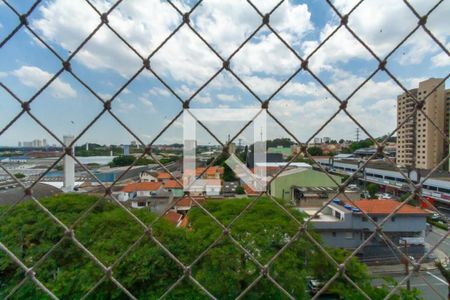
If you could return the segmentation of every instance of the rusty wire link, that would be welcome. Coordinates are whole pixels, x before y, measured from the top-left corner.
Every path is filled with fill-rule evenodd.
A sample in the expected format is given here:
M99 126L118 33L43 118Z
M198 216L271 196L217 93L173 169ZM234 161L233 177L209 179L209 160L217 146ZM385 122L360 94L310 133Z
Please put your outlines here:
M445 143L449 144L449 138L424 111L424 103L439 85L434 88L419 102L388 68L389 59L420 27L446 55L450 57L449 51L427 26L427 19L445 0L440 0L422 17L408 0L402 0L418 20L416 26L403 37L383 59L349 26L349 19L365 0L360 0L344 16L335 6L331 0L324 1L339 19L339 24L308 54L302 57L271 24L271 16L285 0L280 0L266 15L250 0L246 0L242 5L248 5L261 18L260 23L228 56L221 55L211 44L192 24L190 18L204 0L196 1L186 13L172 1L168 0L169 6L180 16L180 23L149 53L141 53L110 24L108 17L124 1L118 0L105 12L100 11L90 0L83 1L98 15L98 24L81 42L68 57L64 58L28 24L28 18L42 1L36 0L25 13L21 14L6 0L1 1L16 15L19 21L15 28L0 42L0 48L7 44L21 29L26 30L50 52L61 64L58 70L28 100L23 100L4 84L0 82L0 87L21 105L21 111L0 130L0 137L18 120L26 113L41 128L51 136L65 149L71 148L103 115L108 114L144 148L141 159L148 155L179 184L183 184L152 152L152 145L185 113L189 113L210 136L223 147L223 153L228 153L228 146L264 111L302 148L269 180L267 187L301 155L305 156L337 185L338 191L313 216L301 221L275 199L267 190L254 198L227 224L223 224L201 203L190 195L186 195L223 232L187 265L174 255L153 233L153 227L171 207L169 207L149 224L143 222L111 193L112 189L137 163L138 158L114 180L108 187L70 152L65 152L29 185L25 184L0 163L0 168L23 189L24 195L1 214L0 219L25 199L30 199L56 224L64 231L64 236L30 267L26 265L0 241L0 249L27 275L10 292L6 298L11 298L29 280L52 299L59 298L36 277L36 270L64 240L69 240L103 272L103 276L90 287L81 299L86 299L106 280L110 281L131 299L137 299L113 274L113 269L146 239L150 240L183 270L183 274L173 282L160 298L164 298L184 280L188 279L211 299L217 298L192 275L192 269L210 250L224 239L228 239L260 269L260 273L235 299L241 299L265 277L288 298L295 299L270 273L270 266L294 243L300 238L305 238L313 244L336 269L335 273L312 298L316 299L327 290L336 279L343 278L366 299L371 299L346 273L346 264L376 236L380 236L398 257L406 260L415 267L415 271L408 273L389 293L384 299L389 299L420 267L422 262L450 235L450 230L424 255L415 263L383 232L383 225L405 205L416 196L428 204L431 209L445 218L443 214L424 197L416 193L435 171L449 159L448 155L416 185L383 151L389 139L419 111L439 133ZM377 229L341 262L337 262L311 234L309 227L313 219L339 194L358 209L357 204L345 194L345 189L368 165L379 153L401 174L412 193L381 221L377 222L361 209L362 214ZM81 131L69 145L65 145L52 131L32 113L32 103L63 73L68 73L102 104L102 109ZM225 144L203 123L189 111L190 103L222 72L230 74L261 106L260 111L248 122ZM71 68L71 61L103 26L112 32L142 63L129 79L108 99L101 96ZM142 72L150 72L180 103L179 112L156 135L148 145L111 109L115 100ZM55 167L68 154L104 190L104 195L79 215L77 219L68 224L64 223L32 195L33 187ZM184 26L198 38L221 63L220 68L185 99L152 67L151 60ZM339 108L305 142L301 142L270 110L270 102L301 72L308 74L339 104ZM341 113L345 115L364 132L379 150L370 157L348 178L342 183L338 183L325 168L316 161L306 150L306 146ZM264 100L231 68L231 61L253 37L265 26L298 61L298 67ZM355 95L379 72L383 72L415 102L414 110L383 140L379 141L347 110L347 106ZM348 96L341 98L308 66L311 59L339 30L346 30L379 64ZM77 239L74 228L88 216L103 200L114 203L142 228L142 234L109 265L105 264ZM232 228L264 195L291 220L297 224L298 228L285 244L263 264L240 242L233 235ZM220 158L221 153L211 161L195 179L192 185ZM450 73L442 80L441 85L450 77ZM437 293L429 283L423 278L426 283Z

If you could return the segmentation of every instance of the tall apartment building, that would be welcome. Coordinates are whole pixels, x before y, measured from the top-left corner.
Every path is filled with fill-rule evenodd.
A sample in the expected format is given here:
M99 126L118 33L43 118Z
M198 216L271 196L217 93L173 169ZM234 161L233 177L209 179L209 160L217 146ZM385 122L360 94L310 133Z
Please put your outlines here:
M444 143L444 156L448 154L450 154L450 146L448 142L449 142L450 134L450 88L445 91L446 104L445 109L445 117L444 130L447 134L447 142ZM446 169L450 171L450 158Z
M438 129L427 119L421 111L416 112L413 116L408 119L415 107L415 101L408 95L404 93L397 97L397 124L399 125L407 119L409 120L399 128L397 135L397 164L401 166L407 166L422 169L433 169L447 155L448 151L444 153L446 144ZM419 83L419 87L409 91L412 96L419 100L425 100L425 104L423 110L439 129L448 135L448 119L448 107L446 107L446 93L444 84L440 84L443 79L431 78ZM425 99L425 97L437 86L435 91Z

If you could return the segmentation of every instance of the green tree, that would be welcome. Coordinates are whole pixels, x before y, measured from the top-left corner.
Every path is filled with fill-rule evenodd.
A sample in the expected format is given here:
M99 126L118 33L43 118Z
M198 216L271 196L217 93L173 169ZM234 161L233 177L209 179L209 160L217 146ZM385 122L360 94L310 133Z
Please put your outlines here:
M289 147L291 146L295 143L289 138L277 138L273 140L268 140L266 143L267 147L278 147L276 146Z
M153 225L152 236L145 235L142 226L120 207L104 199L78 194L64 194L40 201L51 213L69 227L83 214L82 221L76 224L74 233L77 240L107 266L113 265L113 276L138 299L159 299L185 272L152 238L157 239L186 266L192 264L191 275L218 299L234 299L241 293L259 276L261 271L255 259L263 265L268 263L274 255L285 249L269 267L269 274L297 299L309 299L306 284L309 276L325 281L336 274L336 266L303 234L293 239L304 217L300 212L279 201L299 222L293 220L270 199L262 197L238 219L233 223L231 234L246 250L239 249L215 222L198 207L191 209L188 214L190 228L177 228L162 218ZM25 201L13 207L0 206L0 241L28 266L32 266L46 254L45 260L34 270L40 281L61 299L79 299L105 275L99 266L65 235L64 229L55 222L32 201ZM373 299L382 299L390 292L388 287L375 288L371 284L371 278L365 266L353 257L347 263L345 273ZM212 200L202 205L223 224L230 224L252 200L244 198L233 200ZM0 250L0 298L5 298L23 277L23 272L4 252ZM246 294L249 299L281 299L285 296L265 277ZM166 298L171 299L207 299L206 295L188 280L184 279ZM90 298L99 299L123 299L125 294L107 279L95 289ZM330 286L330 290L345 299L364 299L345 278L338 277ZM19 299L44 299L48 298L29 280L13 295ZM145 209L136 209L131 212L146 225L152 223L156 217ZM326 249L339 264L348 257L349 252L339 249ZM415 291L411 292L401 289L400 296L396 295L392 299L414 299ZM308 226L308 232L318 243L322 243L318 235ZM121 260L117 261L133 243L133 248ZM194 260L208 247L208 252L199 260Z
M351 151L352 152L353 152L359 149L363 148L367 148L373 145L373 141L369 139L365 139L358 142L353 142L349 147Z
M315 146L313 147L309 147L307 150L310 155L315 156L322 156L323 154L323 152L321 148L319 147L315 147Z
M156 163L154 161L146 158L137 158L134 156L130 155L124 156L126 155L122 155L114 158L112 162L108 165L111 167L115 167L128 166L132 164L137 160L136 165L144 165Z
M245 191L243 187L242 186L238 186L236 189L236 194L243 195L241 194L245 194Z
M20 173L15 173L14 176L18 179L22 179L26 177L26 175L22 173L18 172Z
M369 194L369 197L372 199L376 198L376 195L379 191L379 186L377 184L373 183L369 183L367 186L367 190Z

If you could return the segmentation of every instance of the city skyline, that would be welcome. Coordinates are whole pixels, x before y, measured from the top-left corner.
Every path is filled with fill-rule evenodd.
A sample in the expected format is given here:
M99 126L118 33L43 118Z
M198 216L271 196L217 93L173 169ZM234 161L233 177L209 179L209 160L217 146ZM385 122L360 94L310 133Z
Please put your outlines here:
M144 143L149 143L182 109L181 102L149 72L145 70L113 101L112 110ZM72 71L89 84L98 95L106 100L119 90L142 64L139 58L108 29L103 27L99 31L72 60ZM221 67L223 63L184 25L182 29L151 58L151 66L183 100L187 99ZM301 71L270 101L269 111L281 121L303 143L340 108L338 101L308 73ZM263 100L271 96L276 89L300 67L300 62L267 28L263 28L231 60L230 68ZM341 28L328 42L311 57L308 67L340 98L345 100L378 66L376 60L345 28ZM69 74L65 71L31 105L32 112L61 139L64 134L78 135L102 110L103 105ZM3 57L15 57L0 61L0 81L23 100L29 99L60 67L58 60L23 28L13 40L0 50ZM233 2L207 1L195 10L191 18L191 24L223 57L227 57L260 25L260 18L251 6ZM29 18L30 26L65 59L99 21L98 15L84 3L58 0L43 2ZM288 1L280 6L271 17L271 25L302 57L307 56L339 23L336 14L326 5ZM166 3L151 1L146 9L139 9L132 3L122 2L109 17L109 24L128 40L141 55L148 55L181 21L180 15ZM365 1L349 17L349 26L382 58L417 24L417 19L403 2L393 3L388 8L378 7L375 1ZM389 133L396 128L396 97L404 91L383 72L379 71L349 100L347 109L374 138ZM420 27L389 59L387 67L407 89L417 86L420 81L430 77L446 77L450 63L445 54ZM228 71L222 71L206 88L192 99L191 108L243 108L260 107L260 103ZM105 114L76 143L121 144L134 139L112 116ZM24 115L0 137L0 144L12 146L21 141L32 140L37 136L47 139L49 144L55 144L54 140L30 118ZM357 125L342 112L316 136L328 136L334 139L354 139ZM427 26L444 45L448 37L444 17L450 13L450 4L446 2L428 17ZM7 101L0 102L1 129L20 112L21 106L4 89L0 89L0 96ZM1 24L0 35L5 36L17 22L16 18L3 3L0 7ZM179 118L169 130L158 139L157 143L166 144L181 142L181 126ZM288 136L270 117L268 138ZM218 124L213 130L223 141L231 131L230 127ZM335 5L343 13L348 12L355 3L348 1L336 1ZM423 14L433 6L427 1L416 1L413 5ZM274 3L265 2L257 5L263 13L270 11ZM53 16L70 9L81 14L57 18ZM100 11L107 10L109 2L93 1ZM184 11L189 9L191 1L176 3ZM131 29L152 28L150 36ZM17 10L27 10L26 3L16 2ZM399 26L393 31L390 23L394 18ZM73 18L82 18L87 21L80 26ZM365 17L371 14L370 26L364 23ZM213 139L204 134L205 144ZM149 18L156 11L160 18ZM375 5L380 13L372 14ZM217 15L226 15L225 20Z

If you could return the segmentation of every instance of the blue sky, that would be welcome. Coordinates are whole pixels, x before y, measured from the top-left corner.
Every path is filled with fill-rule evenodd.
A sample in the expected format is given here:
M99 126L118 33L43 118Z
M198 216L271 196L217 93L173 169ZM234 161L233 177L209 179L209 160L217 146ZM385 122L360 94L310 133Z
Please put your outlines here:
M109 99L142 65L141 59L104 25L71 61L73 71L104 99ZM151 58L152 69L183 99L187 99L221 67L222 63L186 25ZM145 70L113 101L113 111L145 144L154 139L158 132L180 112L182 105L149 71ZM231 60L231 69L264 101L300 66L299 61L267 28L263 28ZM302 71L271 100L269 110L301 141L305 141L338 110L338 102L309 74ZM78 134L102 111L102 104L68 73L63 73L31 104L32 113L60 137L65 134ZM338 97L345 98L378 66L371 54L358 43L345 28L341 28L310 60L310 68ZM0 80L23 100L28 100L61 66L59 60L36 40L26 29L22 28L0 51ZM98 24L99 16L83 1L54 0L42 2L29 17L30 26L62 57L66 58ZM213 0L205 2L196 9L191 17L191 24L213 47L224 58L228 57L260 24L261 19L253 8L245 1L226 1ZM150 54L181 21L181 17L164 1L129 1L122 2L109 16L110 25L120 33L143 56ZM271 26L304 58L339 24L337 16L324 1L286 1L271 15ZM349 25L380 57L384 57L417 23L417 19L402 1L375 1L366 0L350 16ZM388 59L388 68L409 89L428 77L444 77L450 72L450 58L420 29ZM384 73L379 71L350 101L348 109L371 134L379 136L394 130L396 123L395 97L403 91ZM259 102L229 73L223 71L191 101L194 108L228 108L259 107ZM103 144L128 143L135 139L111 115L106 114L80 138L79 143L96 142ZM18 141L47 138L52 144L56 142L28 116L24 116L0 136L0 145L17 145ZM450 12L450 1L445 1L429 16L427 26L448 49L450 45L448 16ZM341 112L334 120L317 135L349 139L354 138L357 125ZM20 105L4 90L0 88L0 127L2 128L21 111ZM17 24L19 18L5 5L0 3L0 39L5 38ZM182 125L179 119L156 143L182 142ZM239 124L226 124L218 122L209 124L221 141L238 130ZM269 121L268 138L287 135L275 122ZM433 6L433 1L410 1L422 15ZM254 1L263 14L270 11L276 1ZM334 1L337 8L345 14L355 4L350 1ZM21 13L27 11L30 1L9 1ZM99 11L104 12L111 6L110 0L92 1ZM192 1L175 1L180 11L188 11ZM252 130L248 129L242 135L243 140L249 140ZM213 141L204 133L200 135L205 143Z

